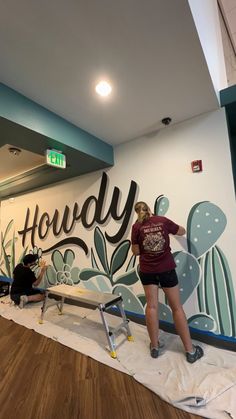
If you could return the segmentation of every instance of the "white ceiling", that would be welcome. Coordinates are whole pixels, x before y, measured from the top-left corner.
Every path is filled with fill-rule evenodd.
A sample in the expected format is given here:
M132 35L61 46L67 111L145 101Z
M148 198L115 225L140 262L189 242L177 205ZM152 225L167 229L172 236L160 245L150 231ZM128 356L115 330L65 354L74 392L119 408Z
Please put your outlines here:
M161 126L160 120L169 115L175 123L214 109L218 107L218 101L209 74L187 0L40 0L0 0L0 81L80 127L111 144L115 145L156 130ZM113 94L106 100L98 98L94 91L95 84L99 79L104 77L110 81L113 87Z

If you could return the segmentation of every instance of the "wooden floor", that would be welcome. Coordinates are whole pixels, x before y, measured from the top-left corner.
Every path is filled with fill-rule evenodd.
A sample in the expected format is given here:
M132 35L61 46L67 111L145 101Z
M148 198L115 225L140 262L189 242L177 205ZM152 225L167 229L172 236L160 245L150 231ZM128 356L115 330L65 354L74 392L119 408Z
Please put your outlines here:
M199 417L174 408L163 401L156 395L129 376L102 364L54 341L10 321L0 317L0 419L122 419L152 419L156 418L163 419L201 419Z

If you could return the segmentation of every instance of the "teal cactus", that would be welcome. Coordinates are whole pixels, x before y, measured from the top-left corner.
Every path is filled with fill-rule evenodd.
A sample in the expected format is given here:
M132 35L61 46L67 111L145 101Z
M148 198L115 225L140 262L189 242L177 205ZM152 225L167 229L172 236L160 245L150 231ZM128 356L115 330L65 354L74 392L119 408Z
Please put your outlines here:
M20 263L27 252L28 248L28 246L24 249L17 262L16 259L16 252L15 245L18 239L15 235L15 231L13 231L12 238L9 239L8 237L11 230L12 229L14 220L10 220L8 224L4 233L1 232L1 242L0 265L0 271L4 276L12 278L13 276L13 271L16 265L16 264Z
M146 296L143 294L138 294L137 297L142 305L144 308L146 304Z
M216 243L219 238L224 231L227 223L226 217L222 210L217 206L207 201L196 204L191 210L188 218L187 227L187 232L188 250L198 259L202 273L202 278L197 290L199 308L200 312L205 313L215 320L216 326L214 332L228 336L236 337L236 304L233 283L230 270L226 259L223 253Z
M132 255L126 268L126 272L132 269L133 268L135 268L136 258L136 256L134 255Z
M112 289L111 290L111 285L109 279L101 275L98 275L98 276L88 279L85 283L85 287L90 290L96 291L98 292L111 293Z
M193 254L197 258L199 258L210 249L214 245L225 229L227 222L226 216L220 208L214 204L206 201L194 205L189 214L187 222L187 235L188 249L189 253Z
M176 265L176 270L179 282L179 286L181 303L184 304L192 294L197 287L200 281L200 268L199 264L197 260L194 256L187 252L181 251L173 253Z
M135 266L136 257L132 256L129 260L125 272L117 276L117 272L123 267L126 262L129 250L130 250L130 240L125 240L118 245L113 252L109 264L107 253L106 241L103 234L97 226L94 232L94 242L97 255L96 258L93 249L91 249L91 258L92 268L85 268L80 271L80 278L86 288L106 292L110 292L122 294L125 310L139 314L143 314L143 307L139 300L129 287L134 284L139 280ZM98 259L102 268L99 268Z
M233 283L230 270L226 259L222 251L218 246L214 246L201 258L200 262L202 269L202 280L198 288L198 296L199 306L202 311L204 311L210 315L216 320L217 326L216 332L228 336L236 336L236 308Z
M216 325L216 323L212 316L208 315L204 313L197 313L197 314L187 319L189 326L200 330L211 331L215 331ZM172 312L170 308L166 299L165 298L166 303L163 303L159 302L158 305L158 317L160 321L164 321L169 323L173 323L173 317ZM146 305L146 299L145 295L141 294L142 295L138 295L138 298L144 309L145 309Z
M198 313L197 315L191 316L188 320L188 322L189 326L199 330L209 331L213 331L215 329L215 325L216 325L215 321L211 316L207 316L204 314Z
M164 216L168 210L169 208L169 202L168 198L163 195L161 195L156 199L154 207L154 213L155 215Z
M217 206L207 201L196 204L191 210L188 218L187 227L187 233L188 249L199 261L202 272L202 278L197 290L198 300L200 312L204 312L210 317L215 320L216 326L214 332L229 336L236 336L236 304L233 283L230 270L226 259L220 248L216 246L216 242L224 231L227 223L226 217L222 210Z
M71 249L67 249L64 253L64 255L58 250L54 251L51 258L53 265L48 266L46 272L46 279L49 285L57 285L61 284L74 285L78 284L80 282L79 275L80 271L78 267L72 267L75 259L75 254Z
M194 256L187 252L181 251L173 253L176 264L176 270L178 278L179 283L180 299L182 305L184 305L191 295L196 291L201 279L201 270L198 261ZM188 322L191 326L199 329L201 325L204 325L203 330L214 330L216 326L213 318L206 313L200 313L193 317L188 318ZM168 302L165 296L165 301L168 306Z
M115 275L119 269L123 266L126 261L130 247L130 241L126 240L119 244L112 254L110 263L108 263L106 243L105 239L99 227L96 227L94 233L94 241L98 259L99 259L102 268L100 270L92 248L91 252L91 256L92 268L86 268L81 270L80 275L80 279L83 281L87 281L93 277L100 276L108 277L112 286L116 285L121 284L129 286L135 284L139 279L135 266L134 268L135 260L132 256L128 264L126 272L124 274L116 276Z
M159 302L158 306L158 310L159 320L168 322L169 323L173 323L173 319L172 312L167 304L162 304L164 303Z
M115 285L113 289L113 293L118 295L122 295L123 302L125 310L138 314L144 314L143 307L141 303L137 297L133 294L131 290L124 285Z

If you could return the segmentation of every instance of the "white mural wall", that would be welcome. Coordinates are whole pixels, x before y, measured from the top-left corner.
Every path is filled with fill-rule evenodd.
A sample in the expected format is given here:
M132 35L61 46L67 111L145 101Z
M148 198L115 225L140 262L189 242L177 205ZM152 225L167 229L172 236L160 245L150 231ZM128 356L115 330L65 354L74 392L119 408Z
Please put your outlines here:
M137 273L138 261L132 255L130 249L130 228L135 219L133 205L136 200L145 200L156 214L164 215L187 228L187 237L171 238L171 244L175 257L180 284L181 298L190 326L225 336L236 337L236 307L235 300L236 278L236 266L234 252L234 233L236 229L235 200L228 135L224 110L219 110L162 130L154 136L141 138L119 146L115 150L115 166L104 172L96 172L10 200L1 201L2 251L0 265L2 275L11 276L14 265L21 259L23 252L37 252L40 258L45 258L49 265L41 288L58 283L78 284L91 289L122 294L126 310L144 316L145 298ZM167 302L161 295L160 319L172 323L172 317ZM203 173L191 173L191 160L201 159L203 163Z

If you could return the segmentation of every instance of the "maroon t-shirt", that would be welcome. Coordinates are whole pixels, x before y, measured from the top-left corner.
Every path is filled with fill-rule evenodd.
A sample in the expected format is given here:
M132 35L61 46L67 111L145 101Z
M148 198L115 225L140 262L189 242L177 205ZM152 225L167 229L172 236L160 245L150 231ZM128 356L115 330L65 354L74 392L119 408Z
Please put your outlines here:
M131 241L133 245L139 245L140 251L140 270L144 273L159 273L168 271L174 269L176 266L173 256L171 252L169 236L170 233L175 235L180 227L177 224L165 217L159 216L151 216L149 219L141 223L137 221L132 227Z

